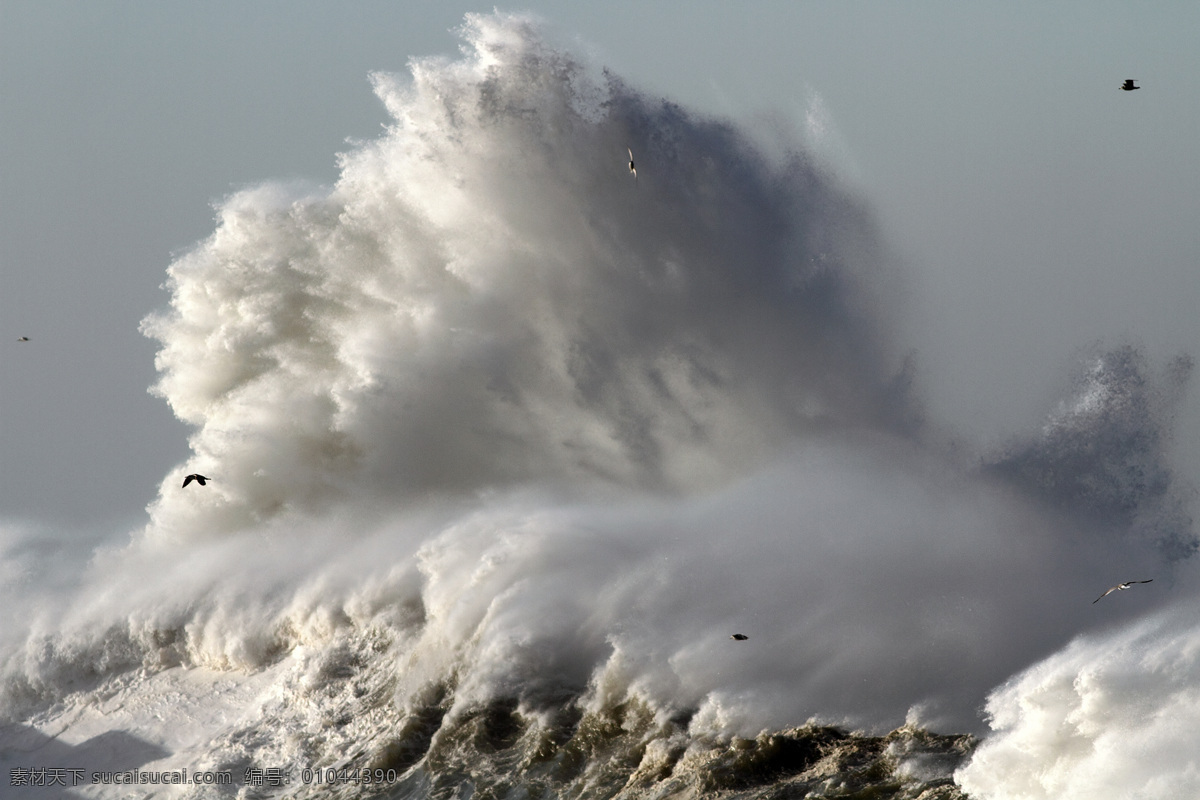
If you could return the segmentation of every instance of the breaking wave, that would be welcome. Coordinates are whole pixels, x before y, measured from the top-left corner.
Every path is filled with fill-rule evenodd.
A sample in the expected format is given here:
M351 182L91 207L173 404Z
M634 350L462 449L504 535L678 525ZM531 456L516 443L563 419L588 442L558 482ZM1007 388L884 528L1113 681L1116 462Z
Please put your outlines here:
M1200 708L1196 688L1200 683L1200 633L1192 613L1160 614L1113 633L1082 638L1009 682L990 697L987 708L994 732L956 777L972 797L1072 800L1099 797L1139 798L1194 797L1200 787L1200 758L1195 745L1200 739Z
M1095 354L1077 392L1038 433L966 467L923 433L912 362L892 340L892 264L866 209L796 143L789 156L766 156L746 131L649 95L553 46L532 20L500 14L467 17L462 58L413 60L411 78L373 76L392 121L380 139L352 145L332 188L269 184L239 192L219 205L216 232L169 266L170 308L145 320L145 332L160 342L158 393L192 426L192 458L165 476L145 529L71 561L42 533L3 530L5 628L0 710L15 740L43 748L42 731L58 726L80 740L103 724L141 737L127 761L212 768L369 766L395 770L397 784L339 789L344 796L447 796L465 784L501 797L535 785L548 793L665 797L700 792L890 791L896 796L955 797L954 769L983 796L1008 797L979 775L1004 754L1003 734L964 767L975 740L928 733L930 727L979 733L978 710L990 689L1097 624L1092 594L1131 571L1162 576L1105 616L1125 622L1178 596L1172 577L1197 549L1186 487L1169 468L1170 412L1191 364L1182 358L1157 378L1134 347ZM1019 679L989 701L994 727L1023 734L1011 708L1031 679ZM1076 643L1037 669L1054 671L1088 649ZM210 476L209 486L179 487L192 471Z

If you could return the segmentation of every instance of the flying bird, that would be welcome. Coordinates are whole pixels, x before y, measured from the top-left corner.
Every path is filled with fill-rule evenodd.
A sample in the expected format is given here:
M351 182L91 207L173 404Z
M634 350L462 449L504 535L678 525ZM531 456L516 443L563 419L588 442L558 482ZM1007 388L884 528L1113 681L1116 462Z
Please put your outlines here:
M1138 581L1130 581L1118 584L1110 588L1092 603L1094 604L1115 591L1122 591L1128 589L1135 584L1152 582L1153 578L1148 580Z
M634 160L631 148L627 147L627 151L629 155L629 170L635 179L635 184L637 180L637 174Z
M190 474L186 476L182 485L185 489L193 480L197 482L202 486L206 485L207 477L199 474Z
M736 633L730 636L731 639L739 641L744 641L749 638L746 634Z
M18 337L17 341L20 342L26 342L30 341L29 337L25 336L20 336L22 337Z
M1119 88L1125 91L1129 91L1136 90L1142 88L1134 84L1137 79L1126 79Z

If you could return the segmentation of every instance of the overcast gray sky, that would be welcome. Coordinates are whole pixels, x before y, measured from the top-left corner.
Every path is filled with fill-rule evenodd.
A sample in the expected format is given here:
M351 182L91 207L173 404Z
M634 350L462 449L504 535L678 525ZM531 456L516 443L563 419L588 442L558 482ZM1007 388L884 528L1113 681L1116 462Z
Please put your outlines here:
M985 441L1035 425L1059 392L1074 349L1096 340L1133 339L1161 358L1185 349L1200 354L1200 50L1200 5L1099 2L961 4L956 2L753 3L530 2L504 8L534 10L567 40L635 85L703 112L820 132L818 146L876 211L902 263L908 290L896 299L934 417L972 440ZM186 430L146 388L154 381L154 343L138 334L139 321L168 300L161 286L171 258L214 230L212 203L246 184L292 177L330 184L347 138L373 138L387 118L367 79L370 70L404 72L409 57L457 53L456 27L466 11L490 11L493 3L380 2L61 2L57 0L0 0L0 521L106 529L138 526L163 474L187 455ZM1194 392L1182 419L1180 451L1197 480L1199 405ZM1142 91L1119 92L1119 82L1139 78Z

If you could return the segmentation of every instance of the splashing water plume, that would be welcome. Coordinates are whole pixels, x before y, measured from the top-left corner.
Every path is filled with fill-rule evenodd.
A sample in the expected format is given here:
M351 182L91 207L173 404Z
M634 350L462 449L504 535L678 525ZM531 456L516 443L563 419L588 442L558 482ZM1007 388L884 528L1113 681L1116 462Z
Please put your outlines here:
M847 743L825 729L757 739L728 764L697 745L818 721L879 729L905 720L974 729L986 691L1090 626L1096 575L1166 569L1155 590L1197 549L1184 493L1166 461L1171 403L1191 364L1181 360L1160 380L1132 347L1100 353L1077 395L1040 433L966 468L923 436L911 364L892 343L892 264L864 206L798 144L787 157L765 156L747 132L650 96L554 47L533 20L501 13L467 17L462 58L413 60L411 78L372 76L392 121L383 135L343 154L334 187L269 184L239 192L219 205L216 232L169 266L170 308L145 320L144 331L159 342L157 393L193 428L191 458L164 477L147 526L128 544L99 546L89 564L61 568L54 593L9 592L20 623L4 635L0 710L16 721L114 692L149 692L186 667L245 677L249 721L199 726L188 743L160 736L164 748L212 764L334 764L356 752L414 775L467 774L472 752L502 753L524 741L522 770L627 746L637 756L619 780L598 766L555 781L655 781L704 761L709 788L747 786L745 774L795 777ZM931 744L913 730L865 746L905 775L922 775ZM25 532L4 531L5 552L50 571ZM1108 620L1129 619L1162 599L1152 590L1105 610ZM997 723L1015 725L1005 710L1022 682L992 698ZM637 182L629 175L627 147L637 155ZM180 490L191 472L212 479Z
M726 480L769 456L777 443L820 425L884 425L891 399L864 286L876 266L867 216L800 156L770 165L729 125L694 118L669 103L655 102L547 47L524 19L470 18L466 32L473 48L463 62L417 61L411 85L377 74L374 86L395 120L385 137L342 157L342 176L332 191L317 194L274 185L242 192L223 205L216 235L170 268L173 313L147 320L146 332L163 342L158 390L181 418L196 424L194 467L223 473L220 489L180 505L168 494L153 510L155 534L206 535L347 499L414 497L552 480L656 490L688 490ZM636 190L620 168L628 144L635 145L646 174Z

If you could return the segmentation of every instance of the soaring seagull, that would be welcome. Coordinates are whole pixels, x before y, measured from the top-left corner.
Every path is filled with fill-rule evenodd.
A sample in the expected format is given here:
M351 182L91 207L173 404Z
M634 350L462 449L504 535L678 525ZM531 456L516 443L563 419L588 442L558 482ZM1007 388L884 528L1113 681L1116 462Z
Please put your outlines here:
M1130 581L1118 584L1110 588L1092 603L1094 604L1104 597L1115 591L1122 591L1128 589L1135 584L1147 583L1152 582L1153 579L1138 581Z
M185 488L194 480L202 486L206 485L207 477L199 474L190 474L186 476L182 485Z
M29 337L25 336L20 336L22 337L18 337L17 341L20 342L26 342L30 341Z
M731 639L739 641L744 641L749 638L747 635L739 633L735 633L730 636Z
M634 159L631 148L626 147L629 155L629 169L631 173L635 179L635 183L637 180L637 176Z
M1137 79L1126 79L1119 88L1125 91L1129 91L1136 90L1142 88L1134 84Z

